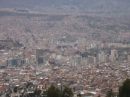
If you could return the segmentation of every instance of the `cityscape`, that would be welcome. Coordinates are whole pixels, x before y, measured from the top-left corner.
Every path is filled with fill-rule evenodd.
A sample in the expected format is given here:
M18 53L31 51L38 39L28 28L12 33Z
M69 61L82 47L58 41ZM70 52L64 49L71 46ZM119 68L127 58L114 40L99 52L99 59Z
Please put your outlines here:
M63 6L66 8L60 8L52 9L56 6L52 6L47 11L46 7L40 10L41 12L37 11L39 7L34 8L33 10L24 8L17 8L17 6L12 8L13 5L9 5L8 4L9 8L0 7L0 97L55 97L52 91L52 96L48 96L49 88L57 89L57 91L61 91L62 95L63 91L71 89L72 93L69 92L71 96L67 96L65 95L56 97L118 97L119 88L125 80L130 78L130 28L130 23L129 18L130 10L128 10L127 14L121 13L116 13L110 12L110 15L104 12L103 14L94 12L89 12L83 13L82 10L77 8L76 12L74 12L75 8L70 8L66 5ZM113 96L106 96L108 92L113 93ZM1 0L0 2L6 5L5 1ZM17 4L20 0L15 3ZM130 97L128 96L122 96L125 97ZM47 2L46 0L43 1Z

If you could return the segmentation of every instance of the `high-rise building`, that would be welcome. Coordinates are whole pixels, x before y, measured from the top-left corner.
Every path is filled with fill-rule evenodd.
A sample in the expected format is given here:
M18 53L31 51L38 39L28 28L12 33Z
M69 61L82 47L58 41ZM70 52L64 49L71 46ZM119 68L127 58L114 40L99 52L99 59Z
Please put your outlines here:
M112 49L111 51L110 58L111 62L116 61L116 60L118 57L118 51L116 49Z
M45 63L44 62L44 50L42 49L37 49L36 52L36 60L38 65L41 64Z
M48 59L48 58L50 51L49 49L36 49L36 61L38 65L43 64L45 64Z

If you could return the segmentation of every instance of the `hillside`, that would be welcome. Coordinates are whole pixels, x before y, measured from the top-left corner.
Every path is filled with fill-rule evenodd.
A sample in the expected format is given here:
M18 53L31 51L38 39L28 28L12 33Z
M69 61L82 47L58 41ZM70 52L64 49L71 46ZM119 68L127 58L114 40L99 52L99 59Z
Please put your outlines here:
M71 41L72 40L85 39L89 41L95 40L98 41L119 42L130 42L129 37L130 39L129 31L130 33L130 18L129 20L130 12L130 1L128 0L74 0L0 0L0 39L4 39L9 38L13 39L14 41L18 41L25 45L26 46L42 46L51 43L50 45L55 44L56 44L58 40L62 40L61 38L65 36L66 34L69 39L67 37L66 39Z
M116 42L123 41L121 42L125 41L129 42L130 35L129 34L130 30L129 25L130 25L130 21L129 18L120 17L116 17L106 16L106 17L91 15L93 14L75 15L53 14L46 14L26 13L19 13L15 12L1 11L0 14L0 39L3 39L10 38L16 41L20 41L22 43L26 46L42 46L49 43L47 42L49 42L53 44L57 42L57 40L58 40L62 39L60 38L67 34L70 38L70 39L67 39L67 41L71 39L73 40L76 41L76 40L85 38L86 39L89 41L93 40L100 41Z

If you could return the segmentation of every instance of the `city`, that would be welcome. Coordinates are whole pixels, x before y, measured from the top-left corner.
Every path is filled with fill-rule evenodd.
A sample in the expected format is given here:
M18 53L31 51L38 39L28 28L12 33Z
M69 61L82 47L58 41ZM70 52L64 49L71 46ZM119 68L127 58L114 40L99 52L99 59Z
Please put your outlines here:
M58 43L58 45L52 50L48 48L44 49L38 49L28 50L24 47L17 47L10 49L0 50L1 57L0 74L1 78L0 83L1 83L0 88L3 92L7 91L10 86L13 87L17 86L20 87L25 85L25 83L30 82L37 86L37 88L43 89L46 90L51 84L60 85L66 85L70 86L73 90L75 94L82 93L86 94L90 92L95 93L94 96L96 94L105 95L106 92L111 89L116 93L118 92L118 88L120 85L125 79L130 77L130 69L129 65L130 61L130 46L127 44L124 45L120 43L100 43L96 44L96 42L92 44L91 43L87 46L81 48L86 48L81 51L80 50L79 45L75 45L65 44L62 43L62 45ZM6 42L1 40L1 45L3 41L3 45Z
M0 97L130 97L130 83L130 24L130 2L127 0L101 0L97 2L96 0L52 0L9 0L0 0ZM123 88L126 93L123 94Z

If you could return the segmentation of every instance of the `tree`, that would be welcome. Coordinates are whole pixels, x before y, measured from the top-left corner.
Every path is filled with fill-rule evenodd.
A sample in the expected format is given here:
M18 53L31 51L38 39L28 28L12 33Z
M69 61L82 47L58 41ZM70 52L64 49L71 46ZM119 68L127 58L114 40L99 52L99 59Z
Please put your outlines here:
M82 95L80 93L76 96L78 97L82 97Z
M47 93L47 97L60 97L60 92L61 92L58 88L53 85L51 85L49 89L48 87Z
M73 97L73 93L71 89L69 87L65 86L63 92L62 93L62 97Z
M58 88L53 85L51 85L49 89L48 87L48 90L46 92L47 97L73 97L73 93L71 89L72 88L70 88L66 86L65 85L63 90Z
M107 92L106 97L114 97L114 94L112 89L111 89Z
M126 79L123 83L123 84L119 89L119 97L130 97L130 79Z
M41 95L41 90L37 89L35 89L34 94L34 95L39 96Z
M14 87L13 92L17 93L16 92L18 91L18 87Z

